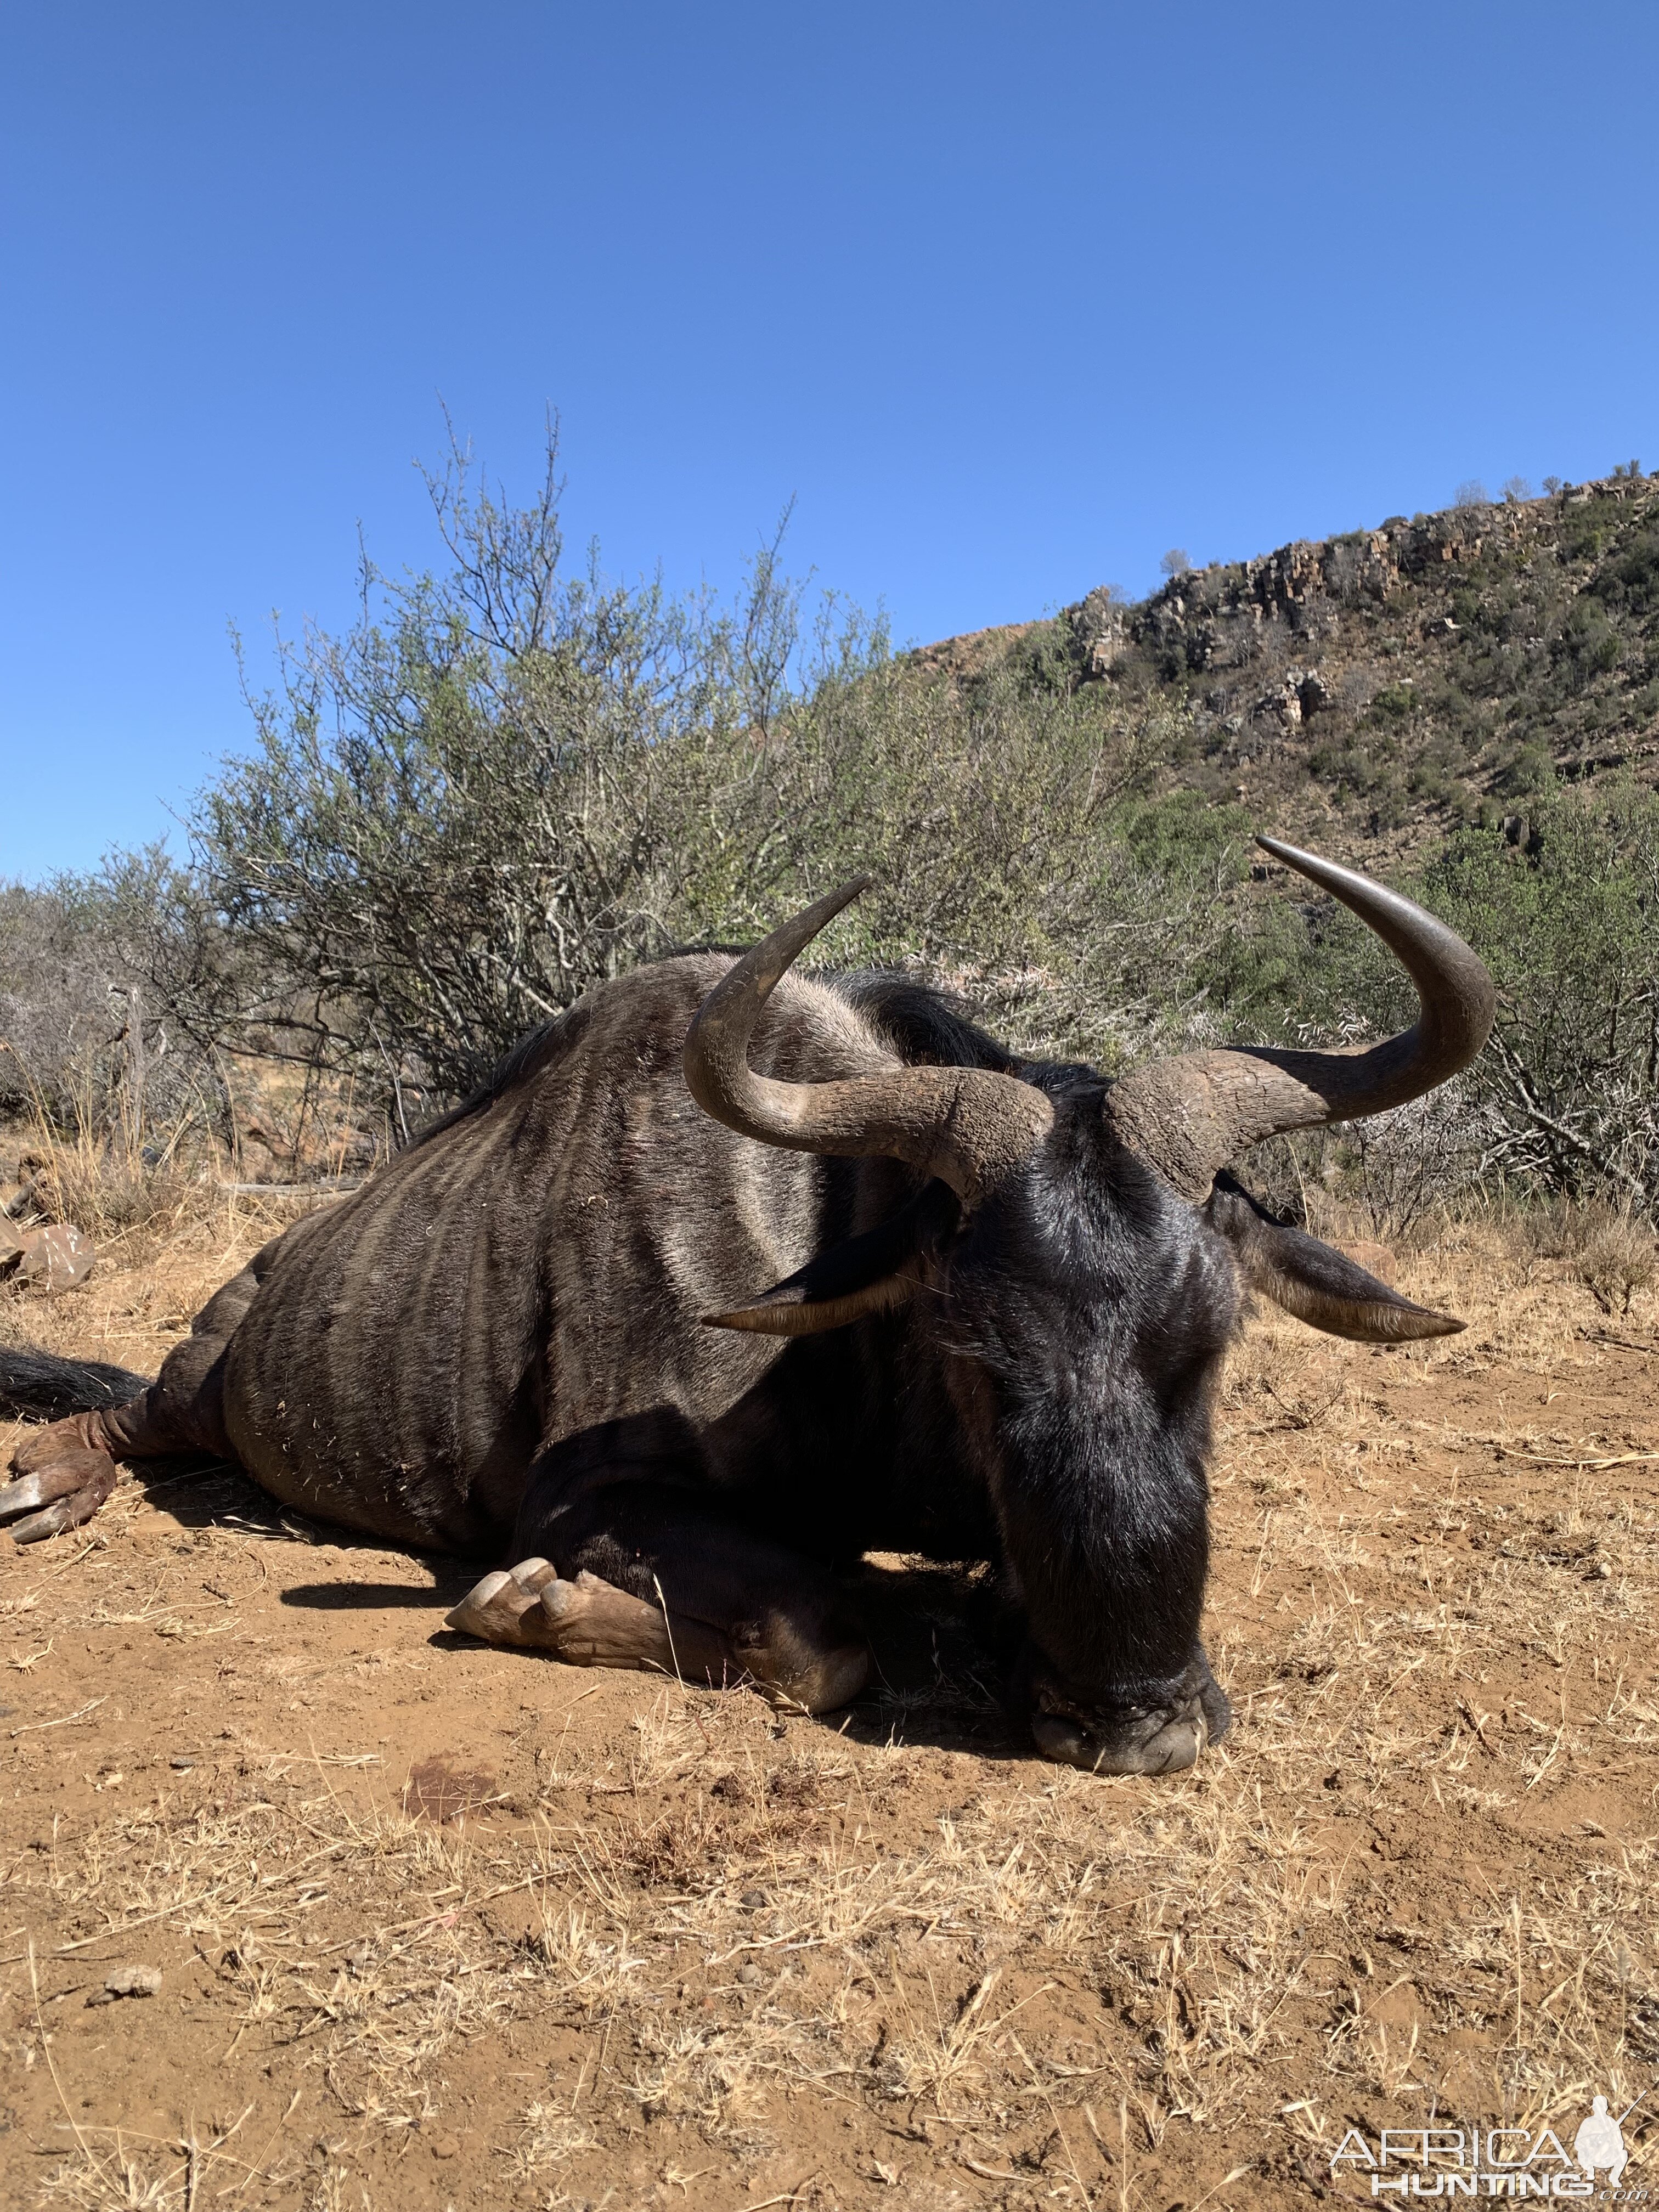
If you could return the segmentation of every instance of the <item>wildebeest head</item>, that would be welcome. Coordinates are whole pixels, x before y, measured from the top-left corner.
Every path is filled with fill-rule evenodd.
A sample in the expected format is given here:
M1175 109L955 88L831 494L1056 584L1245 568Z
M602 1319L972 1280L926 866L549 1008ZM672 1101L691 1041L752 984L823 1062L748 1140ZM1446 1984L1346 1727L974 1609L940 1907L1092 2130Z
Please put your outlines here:
M896 1157L925 1178L917 1197L883 1226L830 1251L716 1324L787 1335L811 1333L909 1302L939 1347L959 1428L996 1509L1009 1595L1024 1617L1025 1649L1017 1673L1039 1749L1099 1771L1163 1771L1189 1764L1228 1715L1197 1640L1207 1555L1206 1472L1214 1385L1247 1289L1259 1291L1315 1326L1358 1340L1392 1344L1451 1332L1463 1324L1412 1304L1326 1243L1274 1221L1225 1170L1229 1163L1267 1136L1369 1115L1419 1096L1469 1063L1489 1034L1495 998L1486 969L1459 938L1409 900L1321 859L1264 838L1263 847L1352 908L1403 962L1419 990L1420 1018L1404 1034L1358 1051L1211 1050L1147 1063L1113 1084L1085 1066L904 1066L836 1082L790 1085L753 1072L747 1045L769 994L808 941L865 885L857 881L819 901L740 959L702 1005L686 1043L686 1079L700 1106L729 1127L771 1145L845 1156Z

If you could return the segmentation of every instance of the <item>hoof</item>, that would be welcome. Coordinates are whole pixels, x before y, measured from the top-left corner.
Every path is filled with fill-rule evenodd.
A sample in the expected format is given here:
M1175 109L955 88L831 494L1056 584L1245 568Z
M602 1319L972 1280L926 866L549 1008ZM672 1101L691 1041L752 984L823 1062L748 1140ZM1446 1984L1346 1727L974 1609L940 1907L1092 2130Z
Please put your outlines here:
M36 1454L33 1469L0 1486L0 1522L14 1521L13 1539L19 1547L41 1540L89 1520L107 1499L118 1479L116 1465L106 1455L76 1445L65 1445L61 1440L51 1458Z
M784 1632L769 1636L757 1622L734 1632L691 1614L668 1610L583 1570L564 1580L546 1560L536 1559L484 1577L446 1619L448 1627L494 1644L538 1649L568 1664L645 1670L694 1686L720 1688L750 1683L779 1704L814 1712L834 1710L855 1698L866 1684L871 1662L867 1646L842 1633L814 1644Z
M544 1631L539 1600L542 1589L556 1581L556 1571L546 1559L532 1558L507 1571L495 1571L483 1577L446 1617L446 1626L492 1644L517 1646L544 1645L549 1641Z
M585 1570L570 1581L551 1579L540 1589L539 1599L544 1646L568 1664L647 1668L676 1674L689 1654L678 1651L672 1642L662 1611Z
M24 1474L0 1487L0 1519L9 1519L21 1514L34 1511L52 1502L67 1497L85 1485L91 1470L76 1461L91 1461L99 1455L77 1454L74 1460L64 1458L38 1472Z

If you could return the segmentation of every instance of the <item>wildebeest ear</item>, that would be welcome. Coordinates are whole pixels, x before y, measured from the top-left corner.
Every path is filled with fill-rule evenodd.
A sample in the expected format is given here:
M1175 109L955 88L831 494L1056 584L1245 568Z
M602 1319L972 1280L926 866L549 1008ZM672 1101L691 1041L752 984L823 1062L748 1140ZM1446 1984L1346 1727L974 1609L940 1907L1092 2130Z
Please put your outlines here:
M703 1318L706 1325L786 1336L805 1335L839 1328L865 1315L907 1303L918 1285L915 1261L952 1228L959 1215L958 1200L947 1185L935 1179L888 1221L875 1229L836 1245L745 1305Z
M1462 1322L1408 1301L1334 1248L1297 1229L1277 1223L1231 1177L1221 1177L1205 1209L1212 1226L1227 1239L1250 1286L1303 1321L1329 1334L1363 1342L1392 1344L1458 1333L1467 1326Z

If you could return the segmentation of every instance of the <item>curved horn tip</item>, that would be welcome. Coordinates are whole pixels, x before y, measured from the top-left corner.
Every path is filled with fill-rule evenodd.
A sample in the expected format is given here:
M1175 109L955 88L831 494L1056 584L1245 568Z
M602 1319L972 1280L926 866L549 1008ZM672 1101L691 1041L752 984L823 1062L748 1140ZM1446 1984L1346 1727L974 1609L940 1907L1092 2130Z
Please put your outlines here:
M1427 925L1443 940L1467 951L1448 927L1404 894L1356 869L1275 838L1257 834L1255 842L1258 847L1346 905L1375 929L1372 915L1380 909L1390 909L1401 921L1411 919Z
M823 896L815 905L828 909L826 919L842 909L872 886L876 878L871 873L861 873L847 880Z
M735 972L749 975L757 962L764 965L769 955L784 954L787 965L847 907L873 884L874 875L865 873L846 880L782 921L756 942L740 959Z
M1310 852L1274 837L1257 833L1253 841L1261 849L1304 875L1310 874L1310 863L1315 868L1330 868L1336 865Z

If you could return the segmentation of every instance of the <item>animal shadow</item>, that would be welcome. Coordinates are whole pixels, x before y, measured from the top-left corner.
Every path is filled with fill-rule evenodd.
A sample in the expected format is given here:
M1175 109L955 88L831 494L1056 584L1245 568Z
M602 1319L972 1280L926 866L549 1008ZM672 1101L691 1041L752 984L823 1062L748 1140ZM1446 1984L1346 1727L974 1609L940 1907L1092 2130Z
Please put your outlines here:
M870 1689L844 1716L829 1716L828 1724L861 1743L921 1745L1000 1758L1030 1756L1030 1747L1012 1732L1000 1692L1005 1664L999 1656L988 1576L986 1569L874 1553L842 1578L864 1619L875 1662Z
M999 1693L1005 1663L998 1655L988 1571L981 1566L945 1565L890 1554L871 1554L844 1572L842 1581L865 1621L875 1662L870 1689L852 1706L821 1723L861 1743L923 1746L997 1759L1032 1755L1023 1735L1012 1730ZM150 1500L188 1530L222 1526L258 1539L386 1553L386 1543L315 1521L273 1499L239 1469L218 1460L175 1458L134 1471ZM295 1583L280 1592L279 1603L298 1611L447 1610L477 1580L478 1563L413 1553L433 1576L427 1586L368 1579ZM461 1647L467 1640L439 1628L431 1641L439 1648Z
M314 1610L377 1610L391 1607L439 1608L453 1604L477 1577L477 1564L426 1554L312 1517L275 1499L234 1465L208 1456L178 1455L128 1470L151 1502L186 1531L222 1528L254 1539L385 1555L391 1550L404 1551L430 1571L434 1582L428 1587L380 1582L331 1582L294 1585L279 1593L282 1604Z

